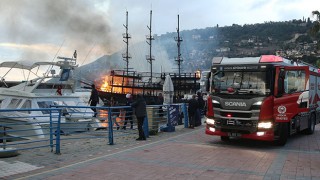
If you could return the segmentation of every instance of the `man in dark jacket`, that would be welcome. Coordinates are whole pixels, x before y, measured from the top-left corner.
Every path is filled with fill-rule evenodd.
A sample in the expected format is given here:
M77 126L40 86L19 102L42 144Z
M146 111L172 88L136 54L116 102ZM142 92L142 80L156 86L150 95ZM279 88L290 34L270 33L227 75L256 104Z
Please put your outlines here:
M195 120L196 112L198 108L198 102L196 98L196 95L194 95L193 94L192 99L191 98L188 102L188 107L189 123L189 128L194 128L195 126Z
M137 97L136 101L131 104L131 107L135 109L135 114L137 118L138 124L139 138L135 139L138 140L146 140L146 138L142 127L147 113L146 110L146 102L142 95L143 94L138 94Z
M90 106L95 106L99 103L99 99L98 92L95 88L95 86L93 83L91 86L92 89L91 94L89 101ZM93 110L94 114L93 118L94 116L95 118L97 114L96 110L97 112L96 108L90 108Z

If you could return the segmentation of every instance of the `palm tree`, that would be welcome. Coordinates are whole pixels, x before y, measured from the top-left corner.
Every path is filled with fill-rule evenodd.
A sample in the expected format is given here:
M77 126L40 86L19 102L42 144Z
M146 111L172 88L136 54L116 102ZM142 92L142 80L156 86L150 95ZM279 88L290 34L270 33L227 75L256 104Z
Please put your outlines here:
M312 11L312 15L313 17L316 16L316 20L313 25L310 31L311 35L316 36L317 36L317 35L320 31L320 12L316 10L317 11ZM316 66L319 67L320 67L320 60L319 58L316 62ZM318 40L317 47L317 49L320 49L320 45Z
M317 9L316 11L312 11L312 16L315 17L316 17L316 19L313 23L313 25L309 31L311 36L315 37L317 39L319 38L320 26L320 13ZM320 43L318 40L317 45L317 50L320 50ZM318 65L320 65L320 59L318 59L317 62Z

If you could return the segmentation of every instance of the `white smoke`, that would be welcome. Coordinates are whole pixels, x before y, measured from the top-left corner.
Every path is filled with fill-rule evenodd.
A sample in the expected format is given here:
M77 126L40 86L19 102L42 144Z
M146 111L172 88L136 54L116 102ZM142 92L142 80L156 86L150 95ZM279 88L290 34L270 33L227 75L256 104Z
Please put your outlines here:
M129 48L129 52L133 58L129 60L129 67L141 72L150 72L151 68L151 67L150 63L146 60L146 56L149 56L149 46L146 42L142 42L132 46L130 50ZM156 59L152 61L152 70L154 73L158 73L166 71L166 72L171 71L172 71L173 64L174 63L169 60L169 57L166 51L162 46L162 45L156 42L156 39L154 43L153 41L152 50L152 56ZM173 42L174 44L174 39Z
M67 54L71 56L74 50L77 49L79 57L84 58L93 46L95 52L101 56L104 54L111 54L121 47L119 41L115 41L109 20L109 16L107 9L103 12L95 7L98 1L78 0L16 0L1 0L0 5L1 9L0 13L1 17L0 22L2 24L0 36L0 48L4 47L11 50L15 48L15 52L21 56L21 59L40 59L45 58L51 60L61 44L62 50L61 54ZM36 46L43 46L43 48L25 48L25 46L33 47ZM8 47L4 43L14 44L16 47ZM49 45L53 48L48 49Z

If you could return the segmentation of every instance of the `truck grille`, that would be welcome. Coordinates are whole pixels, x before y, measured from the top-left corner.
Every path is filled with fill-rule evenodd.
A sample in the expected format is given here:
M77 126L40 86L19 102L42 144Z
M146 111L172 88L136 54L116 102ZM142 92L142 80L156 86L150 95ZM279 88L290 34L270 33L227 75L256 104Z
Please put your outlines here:
M251 118L252 114L253 113L249 113L235 112L220 112L220 115L224 117L229 117L229 116L233 117L246 118Z
M220 129L223 132L235 132L243 134L248 134L256 131L258 121L254 120L243 120L225 119L220 119L216 121L216 128Z
M216 128L221 130L223 132L235 132L243 134L247 134L255 132L257 130L257 126L260 112L256 110L245 111L235 110L228 110L215 108L215 113L216 125L215 123Z
M227 119L220 119L218 120L217 121L217 125L229 127L251 127L256 128L257 126L257 121L255 120L243 120Z

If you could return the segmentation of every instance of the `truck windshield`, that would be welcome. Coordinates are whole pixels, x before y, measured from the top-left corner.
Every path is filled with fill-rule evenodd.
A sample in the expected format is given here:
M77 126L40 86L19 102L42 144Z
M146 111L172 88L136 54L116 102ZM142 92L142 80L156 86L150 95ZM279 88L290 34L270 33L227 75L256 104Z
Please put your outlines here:
M246 94L259 95L264 96L270 94L270 89L268 89L269 86L266 81L266 72L264 71L218 71L213 74L212 81L212 93L217 94L230 94L228 95L237 94Z

